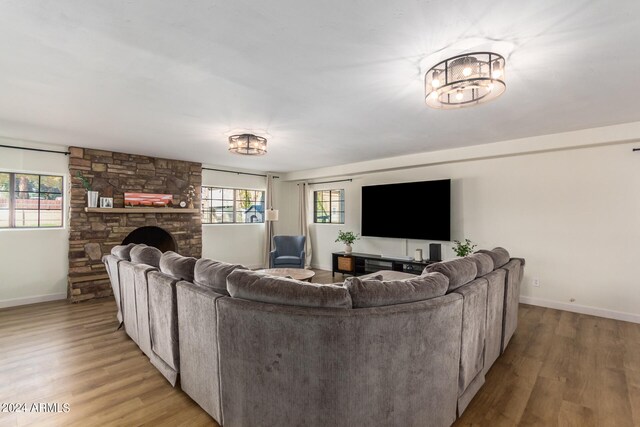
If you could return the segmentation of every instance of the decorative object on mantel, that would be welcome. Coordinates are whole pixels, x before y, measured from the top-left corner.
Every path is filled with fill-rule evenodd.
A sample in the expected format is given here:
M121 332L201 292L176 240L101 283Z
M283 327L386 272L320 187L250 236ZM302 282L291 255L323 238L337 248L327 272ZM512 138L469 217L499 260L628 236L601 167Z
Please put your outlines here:
M198 214L201 212L197 209L192 209L172 207L137 207L115 208L87 208L89 207L83 209L87 213L98 213L121 214L135 214L139 213L152 214Z
M505 74L505 57L492 52L474 52L451 57L431 67L425 76L425 101L428 106L438 109L451 109L471 106L493 100L506 91Z
M187 206L188 209L193 209L194 207L193 201L196 196L196 191L194 186L190 185L185 191ZM181 202L180 206L183 207Z
M272 208L267 209L265 213L265 220L268 221L278 221L279 219L279 210L276 210L271 207Z
M100 197L100 208L109 208L109 209L113 208L113 198L105 197Z
M173 196L170 194L162 194L140 193L128 193L124 192L124 207L165 207L173 205Z
M350 231L344 232L341 230L339 230L338 236L335 242L341 242L345 244L345 248L344 252L349 255L352 251L352 245L355 241L359 239L359 235L354 233Z
M473 250L477 245L473 244L469 239L465 239L464 243L457 240L453 240L455 244L452 249L456 254L457 256L461 257L465 257L471 254Z
M423 259L423 254L422 249L415 249L414 258L415 261L422 261Z
M244 133L246 134L232 135L228 138L229 151L236 154L249 155L264 155L267 151L267 139L263 137L252 134Z
M78 171L76 176L81 182L83 186L87 192L87 206L90 208L96 208L98 205L98 199L99 193L96 191L92 191L92 187L91 184L86 177L84 177L81 171Z

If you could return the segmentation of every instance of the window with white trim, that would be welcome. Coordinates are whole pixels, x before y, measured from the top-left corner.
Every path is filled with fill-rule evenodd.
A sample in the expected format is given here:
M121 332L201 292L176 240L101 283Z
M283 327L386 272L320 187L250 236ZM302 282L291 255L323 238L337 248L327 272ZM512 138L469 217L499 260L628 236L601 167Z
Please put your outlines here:
M259 190L226 188L218 187L202 186L202 224L264 223L265 191Z
M0 172L0 228L38 228L63 227L64 196L63 198L64 181L62 176L24 173Z

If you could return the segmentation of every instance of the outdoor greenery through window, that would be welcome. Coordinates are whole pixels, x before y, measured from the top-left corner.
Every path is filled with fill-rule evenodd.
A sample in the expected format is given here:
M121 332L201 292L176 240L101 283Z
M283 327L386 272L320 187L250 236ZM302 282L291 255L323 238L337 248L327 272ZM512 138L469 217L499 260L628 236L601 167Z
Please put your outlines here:
M0 172L0 228L62 227L63 223L63 176Z
M332 223L343 224L344 222L345 203L344 198L344 190L322 190L314 192L314 223Z
M249 223L264 223L264 208L265 192L260 190L234 189L202 186L202 222L206 224Z

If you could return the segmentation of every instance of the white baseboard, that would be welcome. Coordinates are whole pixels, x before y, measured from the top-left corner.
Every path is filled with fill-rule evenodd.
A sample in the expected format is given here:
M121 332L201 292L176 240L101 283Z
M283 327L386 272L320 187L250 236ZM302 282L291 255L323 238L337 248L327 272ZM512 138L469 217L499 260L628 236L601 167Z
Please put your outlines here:
M251 265L247 265L246 267L252 270L262 269L265 268L264 264L249 264Z
M4 300L0 300L0 308L5 308L18 306L38 303L51 301L58 300L62 300L67 299L67 293L58 293L56 294L51 294L43 295L21 298L10 299Z
M312 263L310 268L317 269L328 271L332 271L332 266L327 266L319 265Z
M544 307L567 311L583 314L635 323L640 323L640 315L636 314L616 311L570 303L561 302L539 298L520 295L520 301L521 303Z

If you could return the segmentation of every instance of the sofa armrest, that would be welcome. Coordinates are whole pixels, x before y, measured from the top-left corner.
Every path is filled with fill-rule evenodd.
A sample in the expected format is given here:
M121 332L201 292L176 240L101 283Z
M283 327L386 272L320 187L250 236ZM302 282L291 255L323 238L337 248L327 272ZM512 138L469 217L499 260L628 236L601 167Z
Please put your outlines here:
M521 265L524 266L525 266L525 259L523 258L511 258L512 260L516 260L520 261Z

